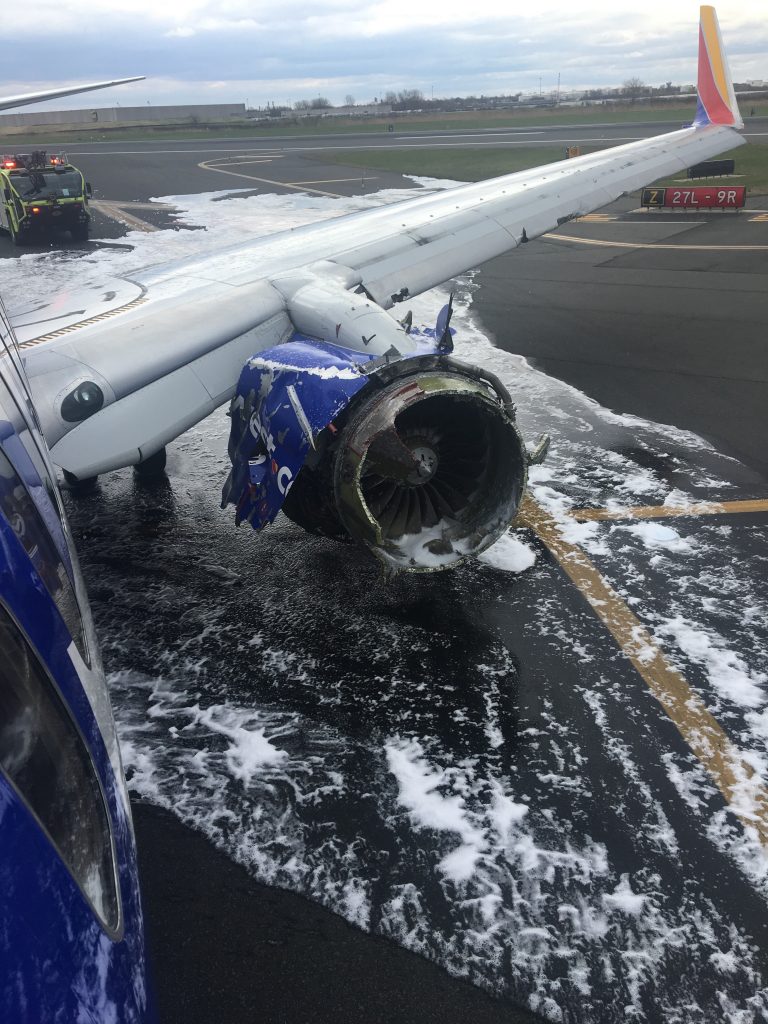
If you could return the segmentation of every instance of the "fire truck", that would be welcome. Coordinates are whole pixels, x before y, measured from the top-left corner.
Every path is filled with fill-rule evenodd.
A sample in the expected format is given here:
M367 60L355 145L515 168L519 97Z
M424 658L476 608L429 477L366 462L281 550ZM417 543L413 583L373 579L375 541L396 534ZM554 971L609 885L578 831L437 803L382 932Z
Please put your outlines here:
M21 245L37 236L51 232L55 229L69 230L73 239L79 241L87 240L89 234L90 214L88 210L88 198L92 193L91 185L85 181L80 170L70 164L65 154L48 156L43 150L26 154L3 155L0 165L0 227L8 232L15 245Z

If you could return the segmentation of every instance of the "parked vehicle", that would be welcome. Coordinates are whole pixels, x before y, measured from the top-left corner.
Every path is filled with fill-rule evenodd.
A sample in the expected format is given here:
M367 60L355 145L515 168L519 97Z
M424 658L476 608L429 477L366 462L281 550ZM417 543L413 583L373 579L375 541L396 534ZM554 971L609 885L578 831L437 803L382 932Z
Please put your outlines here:
M43 150L28 154L4 155L0 169L0 227L8 232L15 245L24 244L34 236L49 233L56 229L69 230L74 241L84 241L89 237L90 215L88 208L88 198L92 193L90 184L85 181L81 171L69 163L65 154L48 156Z

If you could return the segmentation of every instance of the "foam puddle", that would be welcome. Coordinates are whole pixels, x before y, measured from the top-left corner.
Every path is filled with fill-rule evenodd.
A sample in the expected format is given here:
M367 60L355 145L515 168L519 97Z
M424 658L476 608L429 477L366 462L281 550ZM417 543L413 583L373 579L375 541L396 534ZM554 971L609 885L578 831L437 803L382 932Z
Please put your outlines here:
M152 498L133 493L130 473L105 478L101 495L73 510L108 666L126 767L133 792L170 809L266 882L304 892L358 925L391 937L479 984L522 1001L557 1021L721 1021L744 1024L768 1012L758 961L747 934L679 867L683 854L676 821L639 764L633 736L622 727L633 715L632 699L603 668L605 637L587 618L577 622L550 590L534 537L514 530L486 552L481 561L445 578L380 587L374 568L353 552L313 540L281 521L259 539L234 531L215 503L225 471L226 419L217 413L172 446L172 490ZM456 356L489 367L509 386L528 440L547 430L553 434L552 455L532 473L532 492L628 600L764 776L766 772L766 534L753 527L754 559L735 564L723 526L713 521L690 530L646 524L576 523L567 516L573 505L676 503L734 497L729 463L692 434L613 414L492 345L472 316L472 277L460 281L455 314ZM133 251L101 250L74 261L82 284L233 241L233 234L264 234L408 196L397 191L356 199L218 194L163 198L206 232L131 233ZM761 900L766 890L766 859L717 801L712 785L692 759L675 750L659 756L667 783L730 865L735 863ZM511 653L472 616L479 605L517 617L556 654L574 703L572 719L554 704L558 682L516 712L517 668ZM27 255L6 264L7 285L29 299L46 296L72 276L74 255ZM590 772L595 730L618 789L613 812L639 856L621 854L607 825L592 835L597 798ZM416 322L433 323L445 296L437 290L411 302ZM531 612L517 596L530 580Z

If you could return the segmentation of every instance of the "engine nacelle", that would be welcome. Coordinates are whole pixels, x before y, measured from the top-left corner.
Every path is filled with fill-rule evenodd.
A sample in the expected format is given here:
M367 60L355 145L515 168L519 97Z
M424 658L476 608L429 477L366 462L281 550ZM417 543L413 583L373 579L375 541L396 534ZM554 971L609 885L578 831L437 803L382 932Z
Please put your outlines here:
M361 393L352 407L333 456L333 490L339 517L349 535L366 546L392 570L441 569L482 551L498 538L515 516L526 486L527 462L524 444L515 424L514 411L508 396L478 370L443 357L423 357L399 362L377 374L374 388Z
M492 374L434 352L402 358L372 357L312 339L296 337L292 341L255 356L244 368L232 406L230 451L233 467L223 492L223 503L236 504L236 520L260 529L269 524L280 509L310 532L363 544L391 571L424 571L446 568L485 549L497 539L515 517L525 490L529 458L515 422L514 408L503 385Z

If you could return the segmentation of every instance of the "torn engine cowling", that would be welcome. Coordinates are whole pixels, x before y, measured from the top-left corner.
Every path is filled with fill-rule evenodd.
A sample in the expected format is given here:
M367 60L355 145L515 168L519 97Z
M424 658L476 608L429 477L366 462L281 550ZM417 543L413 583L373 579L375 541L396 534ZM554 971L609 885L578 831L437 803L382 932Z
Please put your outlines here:
M229 449L233 467L223 492L223 504L235 504L237 523L247 521L258 530L271 523L280 509L309 532L362 543L391 571L440 569L482 551L497 539L516 515L525 488L529 461L508 393L492 374L439 353L435 341L427 338L418 355L376 357L295 334L292 340L257 355L244 367L231 408L232 424Z

